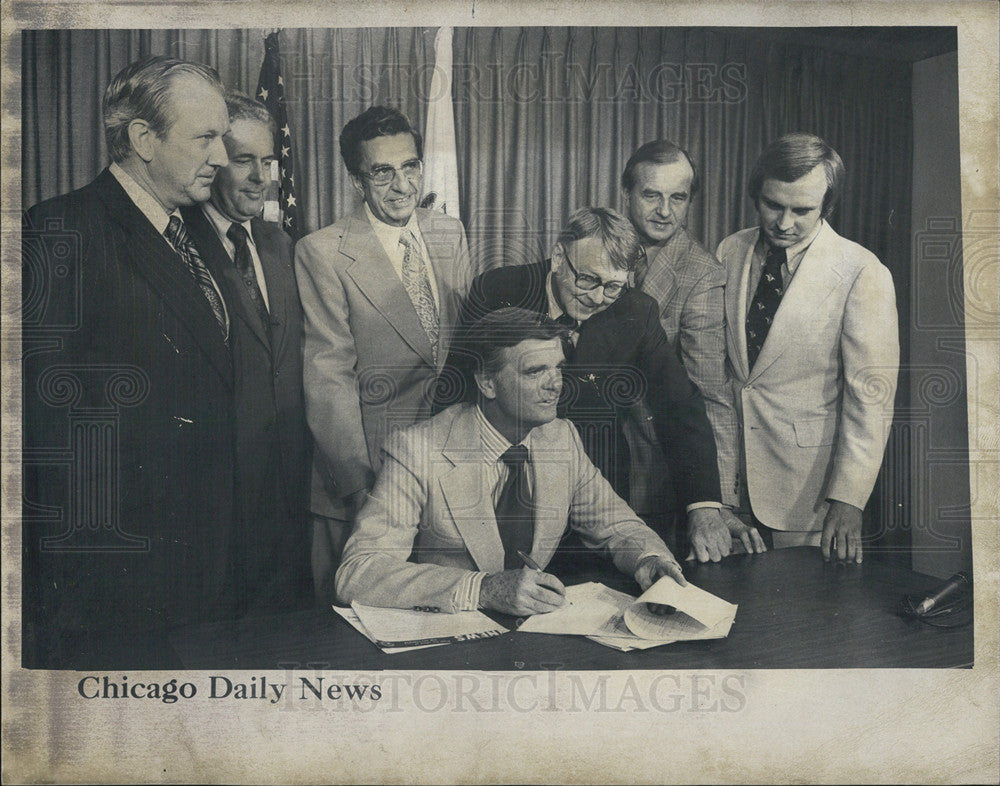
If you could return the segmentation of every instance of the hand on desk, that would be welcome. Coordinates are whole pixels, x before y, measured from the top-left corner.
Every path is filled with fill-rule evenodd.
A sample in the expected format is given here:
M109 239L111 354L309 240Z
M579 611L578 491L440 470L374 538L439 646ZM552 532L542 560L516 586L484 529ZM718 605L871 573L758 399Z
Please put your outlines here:
M687 559L697 558L699 562L718 562L732 551L732 538L738 538L748 553L764 553L766 548L758 531L740 520L729 508L724 507L720 509L710 508L698 508L691 511L688 515L689 538L691 542L691 552Z
M822 557L827 561L834 560L862 562L863 554L861 539L862 519L862 510L845 502L830 499L830 505L824 521L821 539Z
M483 578L480 590L480 606L489 609L516 616L525 616L553 611L565 602L565 587L556 576L526 567L488 575Z
M681 586L686 586L687 582L683 575L681 566L672 557L668 558L660 556L650 556L640 562L636 570L635 578L643 593L665 575L671 577ZM660 615L672 614L675 610L672 606L651 603L646 605L652 613Z

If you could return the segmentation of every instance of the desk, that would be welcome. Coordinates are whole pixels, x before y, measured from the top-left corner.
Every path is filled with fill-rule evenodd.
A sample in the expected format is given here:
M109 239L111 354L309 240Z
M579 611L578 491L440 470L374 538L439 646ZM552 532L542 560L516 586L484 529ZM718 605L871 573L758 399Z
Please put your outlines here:
M461 669L503 671L559 669L572 670L656 669L661 670L784 668L972 667L973 657L973 628L941 629L895 615L902 595L923 593L941 583L938 579L869 560L860 566L825 564L817 548L773 550L763 555L735 555L719 563L687 564L684 572L690 581L740 607L727 639L676 643L643 651L619 652L578 636L558 636L514 632L494 639L465 642L392 655L383 654L332 611L318 610L234 623L204 625L174 633L170 641L183 666L190 669L276 669L299 668L359 671ZM639 591L634 582L586 555L569 583L596 580L636 595ZM496 615L505 626L512 627L513 618Z

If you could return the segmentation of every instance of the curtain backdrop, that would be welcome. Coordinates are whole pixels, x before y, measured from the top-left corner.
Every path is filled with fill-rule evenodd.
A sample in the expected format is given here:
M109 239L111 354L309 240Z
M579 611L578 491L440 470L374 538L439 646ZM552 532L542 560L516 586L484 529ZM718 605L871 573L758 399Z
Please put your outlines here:
M746 177L764 143L787 130L808 130L826 138L843 156L850 178L834 227L874 251L892 270L902 291L908 266L912 132L909 63L885 59L862 59L795 43L792 33L779 36L737 29L635 28L460 28L455 30L453 80L462 213L478 267L533 260L546 253L566 215L583 204L621 207L618 179L626 158L641 142L665 136L686 147L701 170L703 187L691 210L690 227L711 248L732 231L753 223L754 211L745 194ZM227 84L252 93L263 55L264 30L160 30L156 31L48 30L23 33L23 198L26 205L85 184L107 163L98 105L110 77L128 62L152 54L168 54L213 64ZM357 204L339 156L338 135L345 122L374 102L399 106L422 130L433 67L434 28L288 29L281 31L282 68L298 163L303 228L308 232L328 224Z

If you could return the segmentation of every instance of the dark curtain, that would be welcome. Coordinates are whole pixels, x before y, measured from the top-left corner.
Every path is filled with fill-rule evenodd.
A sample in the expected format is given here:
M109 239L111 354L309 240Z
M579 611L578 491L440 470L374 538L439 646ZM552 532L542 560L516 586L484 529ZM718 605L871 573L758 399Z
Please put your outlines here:
M826 138L840 153L851 176L841 208L832 222L837 230L874 251L904 284L908 255L911 149L910 64L853 58L796 44L792 39L746 31L663 28L473 28L456 30L454 78L462 213L481 267L524 261L544 253L572 209L586 205L621 206L619 174L632 150L647 141L664 136L686 147L701 170L703 187L690 212L690 228L711 250L729 233L754 223L755 215L744 186L758 153L767 142L786 131L808 131Z

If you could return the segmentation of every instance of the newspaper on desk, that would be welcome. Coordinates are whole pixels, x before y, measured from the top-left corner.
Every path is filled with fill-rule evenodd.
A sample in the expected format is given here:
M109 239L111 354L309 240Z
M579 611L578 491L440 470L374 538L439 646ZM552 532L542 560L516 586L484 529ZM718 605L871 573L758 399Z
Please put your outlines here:
M680 641L727 637L738 607L691 584L682 587L669 577L663 577L638 598L594 582L567 587L566 603L555 611L531 616L518 628L521 632L583 635L603 645L625 651L648 648ZM673 606L677 611L667 615L656 615L646 607L651 603Z
M410 610L374 607L353 602L350 608L333 606L334 610L358 631L387 654L391 654L469 640L499 636L510 631L480 612L474 611L447 614Z

